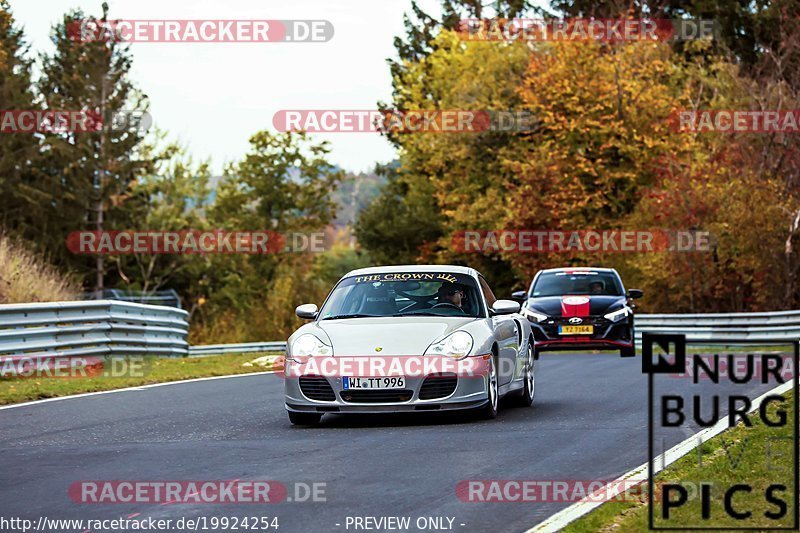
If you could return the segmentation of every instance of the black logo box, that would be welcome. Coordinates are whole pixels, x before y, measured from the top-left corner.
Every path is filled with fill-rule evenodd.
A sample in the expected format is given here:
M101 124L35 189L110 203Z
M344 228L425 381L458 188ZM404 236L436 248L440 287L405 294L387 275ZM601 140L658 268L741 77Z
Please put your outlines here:
M684 334L659 334L642 332L642 372L648 374L648 494L654 495L654 468L655 464L654 449L654 374L666 374L683 372L686 368L686 348L687 342ZM648 497L648 529L656 531L678 531L701 530L728 531L797 531L800 526L800 447L800 389L799 384L800 340L793 342L793 369L792 376L794 395L793 405L794 409L794 455L793 459L794 473L794 513L792 526L768 528L763 526L734 528L730 527L705 527L701 526L681 527L655 527L653 512L654 498ZM670 354L669 347L674 345L673 361L667 360L660 356L657 362L653 362L653 345L658 345L665 354Z

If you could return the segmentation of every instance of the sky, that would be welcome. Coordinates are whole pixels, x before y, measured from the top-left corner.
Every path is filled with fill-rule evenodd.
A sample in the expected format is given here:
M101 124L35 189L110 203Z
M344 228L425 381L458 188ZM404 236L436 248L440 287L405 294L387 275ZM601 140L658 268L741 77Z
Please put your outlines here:
M273 130L272 119L275 112L282 109L375 109L378 101L390 102L391 80L386 58L395 57L393 37L403 34L403 14L410 11L410 0L108 0L110 19L325 19L333 24L335 35L327 43L131 43L133 59L131 77L139 88L149 96L154 125L185 145L195 159L211 158L213 171L219 174L225 163L237 160L248 151L248 138L258 130ZM54 50L49 37L51 27L71 8L80 8L90 15L101 15L102 0L10 0L12 11L34 53ZM395 158L394 148L377 133L333 133L313 135L315 139L331 141L330 162L356 172L372 170L375 164L388 162ZM419 0L420 7L431 13L438 13L437 0Z

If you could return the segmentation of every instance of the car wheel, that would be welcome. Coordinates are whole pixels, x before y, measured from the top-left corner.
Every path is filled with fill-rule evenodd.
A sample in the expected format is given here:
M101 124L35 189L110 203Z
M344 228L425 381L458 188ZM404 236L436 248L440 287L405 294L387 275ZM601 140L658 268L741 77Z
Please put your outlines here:
M535 393L535 361L533 345L529 343L525 372L523 378L524 385L520 395L518 396L517 401L518 405L525 407L532 405Z
M487 379L488 403L480 409L480 417L484 419L492 419L497 418L499 397L498 396L498 379L497 372L496 359L493 355L490 359L490 370Z
M624 347L620 349L620 353L621 357L634 357L635 355L635 348L636 347L633 346L629 347Z
M288 416L291 423L295 425L315 425L319 423L323 414L311 413L303 413L297 412L287 411Z

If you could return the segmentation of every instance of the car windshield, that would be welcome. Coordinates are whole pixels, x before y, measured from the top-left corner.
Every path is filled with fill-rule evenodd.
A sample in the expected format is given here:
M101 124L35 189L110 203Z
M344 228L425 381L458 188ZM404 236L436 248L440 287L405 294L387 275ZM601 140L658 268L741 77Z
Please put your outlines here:
M483 317L483 312L476 282L468 275L445 272L393 272L347 277L339 282L319 313L320 320L367 317L444 316L471 317Z
M612 272L584 271L573 271L571 272L550 272L542 273L538 278L532 290L531 297L546 297L566 295L597 295L622 296L622 287L617 275Z

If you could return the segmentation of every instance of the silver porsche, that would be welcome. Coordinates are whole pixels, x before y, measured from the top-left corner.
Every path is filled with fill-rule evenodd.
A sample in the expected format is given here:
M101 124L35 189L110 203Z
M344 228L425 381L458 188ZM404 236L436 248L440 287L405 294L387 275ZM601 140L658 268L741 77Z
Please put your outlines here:
M311 322L297 329L288 340L285 370L285 406L292 424L308 425L317 424L325 413L427 412L436 411L469 410L484 418L496 418L500 397L509 396L522 406L531 406L535 390L535 345L529 321L520 314L520 304L510 300L498 300L481 274L472 268L453 266L417 266L374 267L351 271L338 282L320 308L313 303L297 306L296 315Z

